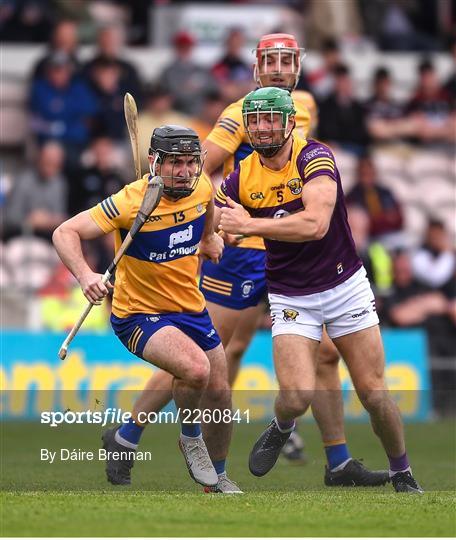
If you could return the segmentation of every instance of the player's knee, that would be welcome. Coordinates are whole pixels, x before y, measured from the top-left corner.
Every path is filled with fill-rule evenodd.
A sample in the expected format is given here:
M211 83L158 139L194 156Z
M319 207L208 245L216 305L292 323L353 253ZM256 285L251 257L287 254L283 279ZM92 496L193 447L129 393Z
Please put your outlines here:
M207 386L209 380L210 372L210 364L206 359L202 357L201 359L192 359L188 366L186 370L185 377L185 381L192 386L198 388L203 388Z
M281 397L283 406L287 409L287 412L295 417L302 415L308 408L312 401L314 393L313 390L302 390L298 391L287 391L281 392Z
M236 340L229 344L229 346L226 351L227 361L234 364L239 364L248 344L238 340Z
M372 386L374 387L364 389L358 392L358 396L365 409L369 412L375 412L381 410L385 405L389 398L387 390L379 388L378 386Z
M205 403L211 404L209 405L214 408L227 409L231 408L231 390L229 386L222 386L210 387L209 384L205 392Z

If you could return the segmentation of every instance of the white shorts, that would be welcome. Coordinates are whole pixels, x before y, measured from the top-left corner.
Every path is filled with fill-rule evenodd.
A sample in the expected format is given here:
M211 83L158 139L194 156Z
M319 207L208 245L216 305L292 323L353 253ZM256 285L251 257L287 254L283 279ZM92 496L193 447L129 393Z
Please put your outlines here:
M287 334L300 335L320 342L322 337L323 326L324 324L331 339L346 335L379 324L378 316L376 310L374 296L365 270L362 266L355 274L339 285L331 289L318 293L301 296L288 296L277 294L269 294L269 298L272 321L272 336Z

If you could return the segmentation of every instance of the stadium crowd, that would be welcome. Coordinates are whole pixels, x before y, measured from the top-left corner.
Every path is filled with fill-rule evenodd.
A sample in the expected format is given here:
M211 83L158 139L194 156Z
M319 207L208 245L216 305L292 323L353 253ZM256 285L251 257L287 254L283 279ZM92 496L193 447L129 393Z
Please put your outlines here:
M66 218L88 208L132 180L130 152L123 111L123 95L129 90L138 102L142 157L146 157L151 129L162 124L177 124L193 127L204 141L224 107L254 88L250 67L242 53L246 38L241 28L232 28L226 36L223 55L210 67L201 65L193 58L197 38L187 31L178 31L172 38L173 58L154 81L146 81L122 53L127 36L122 20L101 27L95 35L96 47L91 59L82 63L79 53L83 14L67 13L52 25L47 9L53 2L36 3L24 2L2 4L2 39L41 42L50 35L48 49L29 74L27 103L28 135L21 152L21 165L13 175L3 174L0 199L4 212L1 234L0 286L4 293L22 289L40 298L45 307L47 298L65 298L76 285L57 259L49 241L53 230ZM413 24L403 3L390 3L397 10L385 15L382 29L374 37L380 49L421 51L414 92L402 103L393 98L394 78L388 69L380 64L371 76L371 93L367 101L359 98L339 41L321 29L315 46L321 55L321 63L316 69L305 69L298 88L310 91L318 101L318 130L314 135L331 146L339 162L354 238L375 289L382 325L400 328L424 327L428 334L435 389L455 388L454 352L456 321L456 289L455 214L456 70L448 80L440 80L429 52L439 49L439 43L428 35L419 24ZM103 272L108 265L113 245L101 240L86 247L98 271ZM372 20L364 14L366 2L352 2L358 18L368 30ZM441 411L455 409L455 402L437 398L434 406ZM139 24L129 43L143 43L145 31ZM456 42L453 36L449 53L456 59ZM41 325L54 318L46 316L43 306ZM123 2L113 2L113 9L123 8ZM135 13L143 7L148 2L138 2ZM102 326L106 322L98 319L94 324ZM324 16L315 9L312 16ZM14 316L4 324L14 324ZM379 10L381 2L373 2Z

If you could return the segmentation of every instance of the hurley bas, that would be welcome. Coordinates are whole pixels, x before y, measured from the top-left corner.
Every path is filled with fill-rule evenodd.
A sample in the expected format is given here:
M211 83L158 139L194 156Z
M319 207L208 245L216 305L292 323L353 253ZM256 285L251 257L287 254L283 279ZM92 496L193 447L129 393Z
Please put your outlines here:
M51 464L57 460L64 461L92 461L96 460L100 461L104 461L108 459L123 460L125 459L139 461L147 461L152 459L152 453L149 451L141 451L127 450L119 452L110 452L101 447L97 452L96 452L79 449L69 449L63 448L58 451L54 451L43 448L40 451L40 460L45 461Z

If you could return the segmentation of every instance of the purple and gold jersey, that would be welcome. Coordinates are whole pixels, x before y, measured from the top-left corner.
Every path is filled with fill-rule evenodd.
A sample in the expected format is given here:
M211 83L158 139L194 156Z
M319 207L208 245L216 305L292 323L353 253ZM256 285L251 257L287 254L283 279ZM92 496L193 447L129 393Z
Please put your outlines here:
M117 266L112 309L113 315L123 318L139 313L201 312L205 307L205 300L197 285L198 258L196 254L204 227L206 209L213 196L213 189L209 178L203 173L192 195L173 202L163 197L156 209L136 236ZM131 227L143 199L148 182L148 174L141 179L127 185L119 192L106 199L90 210L91 217L105 233L115 231L115 249L117 250Z
M244 206L254 218L279 218L303 210L302 194L302 186L318 176L328 176L337 183L337 197L328 232L323 239L299 243L269 240L265 238L266 254L266 274L269 292L291 296L300 296L324 291L332 288L343 282L356 272L362 265L356 251L349 227L340 176L331 150L319 141L294 138L292 156L287 165L279 171L271 170L261 164L259 155L255 152L239 164L238 168L227 177L217 192L214 204L220 207L226 205L226 195Z
M230 157L226 160L223 166L223 177L225 177L234 170L239 164L239 162L251 154L253 150L244 128L242 113L242 108L244 97L227 107L222 113L207 139L230 153ZM303 139L307 136L312 126L310 121L315 122L316 114L316 106L315 101L310 93L303 91L294 91L292 94L293 100L296 110L296 126L294 132L299 134ZM244 240L238 247L258 249L264 249L264 245L263 240L258 237L251 237Z

